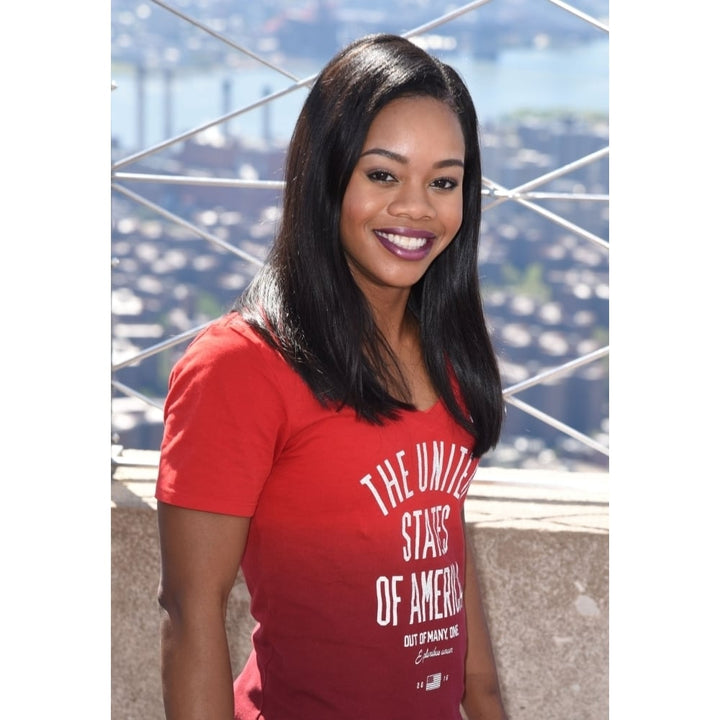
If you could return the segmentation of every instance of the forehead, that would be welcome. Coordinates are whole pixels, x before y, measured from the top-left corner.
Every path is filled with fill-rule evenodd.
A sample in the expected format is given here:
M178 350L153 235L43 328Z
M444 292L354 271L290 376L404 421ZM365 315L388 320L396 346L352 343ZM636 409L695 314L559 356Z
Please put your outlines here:
M435 155L464 157L464 137L458 117L445 103L430 97L409 97L394 100L380 110L371 123L365 141L363 150L379 146L399 152L403 150L422 149Z

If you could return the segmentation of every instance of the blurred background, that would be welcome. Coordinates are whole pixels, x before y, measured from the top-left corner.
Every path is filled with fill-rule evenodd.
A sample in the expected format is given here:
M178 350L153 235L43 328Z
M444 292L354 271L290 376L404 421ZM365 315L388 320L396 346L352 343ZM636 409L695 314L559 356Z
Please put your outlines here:
M228 0L176 0L172 2L112 0L112 152L114 180L112 198L112 442L116 447L159 450L168 372L197 329L229 308L265 258L279 214L285 150L310 80L340 47L356 37L375 32L410 33L414 42L456 67L471 90L480 119L485 189L479 270L485 305L507 392L507 416L500 444L483 461L486 466L606 471L608 467L608 219L608 1L576 0L570 4L548 0L493 0L462 4L417 0L352 0L239 3Z

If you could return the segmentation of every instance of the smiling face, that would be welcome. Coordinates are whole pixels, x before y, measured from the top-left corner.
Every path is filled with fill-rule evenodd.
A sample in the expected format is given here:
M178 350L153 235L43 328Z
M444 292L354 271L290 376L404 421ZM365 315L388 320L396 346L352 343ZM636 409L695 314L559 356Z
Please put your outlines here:
M371 124L357 164L353 171L342 202L340 224L341 243L354 279L368 299L393 290L406 297L410 289L424 274L435 258L450 244L460 227L463 214L463 164L465 145L462 130L456 115L447 105L429 96L395 99L378 113Z

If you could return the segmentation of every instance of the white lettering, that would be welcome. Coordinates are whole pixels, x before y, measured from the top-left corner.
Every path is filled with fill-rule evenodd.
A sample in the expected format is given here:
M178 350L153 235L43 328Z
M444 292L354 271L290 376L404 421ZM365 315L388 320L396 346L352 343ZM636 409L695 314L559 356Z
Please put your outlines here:
M460 445L460 457L451 481L449 487L446 489L449 494L455 484L462 462L464 458L468 453L468 449Z
M455 452L455 444L453 443L450 447L450 454L448 458L445 472L442 483L440 487L440 491L444 491L450 471Z
M439 442L433 441L433 452L432 473L429 485L431 490L440 490L440 479L442 471L444 452L444 442Z
M426 443L418 443L416 446L417 456L418 478L418 487L421 492L425 492L427 490L428 478L428 473L427 448Z
M467 491L472 480L471 468L475 461L467 447L450 443L447 447L443 441L432 441L432 448L428 448L429 442L420 442L415 445L417 465L414 478L405 465L405 450L397 451L393 457L385 459L375 466L375 473L368 473L359 482L369 489L383 516L388 516L391 509L397 508L404 502L414 496L416 490L423 492L433 491L451 494L457 499L461 499ZM430 553L431 548L429 543L427 552Z
M361 479L360 484L365 486L369 488L382 512L386 516L388 515L388 511L381 498L378 492L374 486L371 479L371 475L368 474Z
M411 585L411 591L409 624L425 622L452 616L458 614L462 609L462 587L457 562L451 565L433 570L422 571L418 574L413 572L410 577ZM434 640L434 636L427 639Z
M403 513L401 520L401 534L404 540L402 551L403 559L407 562L413 559L423 559L439 557L446 555L448 551L448 533L446 521L450 516L452 510L448 504Z
M396 627L398 623L398 606L401 600L397 588L397 584L403 580L403 576L394 576L390 579L384 576L379 576L376 581L377 611L376 619L378 624L382 626L386 626L391 623Z
M395 473L387 458L384 462L391 479L385 474L381 465L377 465L376 469L385 484L389 501L393 508L397 507L397 503L393 492L394 490L397 496L397 501L402 502L404 498L403 498L397 477Z
M412 497L414 493L408 486L407 480L409 473L404 466L403 462L403 458L406 452L403 451L399 451L396 455L398 465L403 482L403 486L405 495L405 499Z

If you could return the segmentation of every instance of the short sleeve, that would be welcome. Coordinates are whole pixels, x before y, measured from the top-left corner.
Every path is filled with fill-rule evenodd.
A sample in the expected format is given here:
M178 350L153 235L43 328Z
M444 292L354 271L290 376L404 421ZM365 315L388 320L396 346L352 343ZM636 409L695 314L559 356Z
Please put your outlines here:
M155 498L166 503L203 511L252 517L265 481L286 439L287 420L279 371L280 366L289 371L281 357L241 321L226 319L208 328L193 341L171 372L165 410L165 423Z

